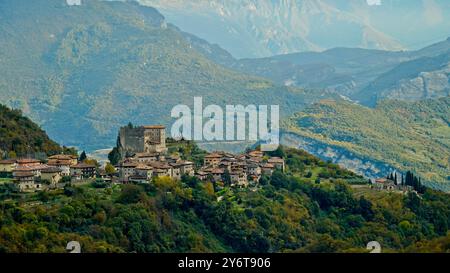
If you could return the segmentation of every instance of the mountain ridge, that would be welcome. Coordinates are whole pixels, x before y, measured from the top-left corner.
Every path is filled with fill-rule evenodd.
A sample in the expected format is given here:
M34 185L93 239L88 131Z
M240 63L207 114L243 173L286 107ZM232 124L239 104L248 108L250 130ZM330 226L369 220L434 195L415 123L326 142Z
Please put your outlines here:
M303 111L295 114L283 123L283 127L287 133L299 136L298 143L302 143L301 139L306 138L314 141L309 147L324 145L341 151L331 151L326 156L326 149L322 152L318 149L309 152L345 165L347 159L355 158L360 161L356 167L360 172L372 177L381 176L384 171L372 172L372 164L370 159L375 162L384 162L388 170L392 168L402 171L411 170L415 171L432 186L450 191L449 169L450 145L448 137L450 133L450 107L450 97L437 99L432 99L416 102L410 102L390 100L381 101L375 108L369 108L350 102L342 100L325 100L314 104ZM355 170L355 166L347 165L350 169ZM375 168L385 169L381 165Z

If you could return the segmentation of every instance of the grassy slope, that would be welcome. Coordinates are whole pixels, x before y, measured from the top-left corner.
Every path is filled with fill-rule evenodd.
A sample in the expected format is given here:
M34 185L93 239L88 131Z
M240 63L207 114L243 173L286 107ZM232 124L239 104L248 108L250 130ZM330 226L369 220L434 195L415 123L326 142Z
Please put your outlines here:
M311 107L304 111L296 114L287 121L284 126L289 130L303 136L311 137L322 142L342 147L354 153L388 163L402 170L414 170L428 182L449 183L450 130L449 125L450 107L450 97L413 103L394 101L383 101L374 109L364 107L345 101L324 101Z

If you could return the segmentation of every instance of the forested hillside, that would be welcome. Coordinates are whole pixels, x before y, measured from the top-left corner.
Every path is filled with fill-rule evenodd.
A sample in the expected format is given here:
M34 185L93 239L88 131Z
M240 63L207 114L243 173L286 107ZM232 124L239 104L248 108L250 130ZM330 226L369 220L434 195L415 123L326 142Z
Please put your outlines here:
M0 158L9 157L24 156L30 154L41 153L49 155L62 152L63 148L61 147L47 136L46 132L28 118L23 116L20 110L12 110L3 105L0 104Z
M327 145L337 147L370 160L383 162L403 171L412 170L418 173L430 185L443 189L449 190L450 180L449 174L450 170L449 162L450 152L450 97L434 100L428 100L412 103L397 101L384 101L378 104L375 109L367 108L354 103L342 100L338 101L323 101L310 107L304 111L296 114L285 122L284 126L288 132L291 132L301 137L306 137ZM338 157L332 159L338 160Z
M64 190L48 193L43 193L20 200L0 203L0 252L64 252L68 241L77 240L81 243L83 252L290 252L366 252L366 243L376 240L381 243L384 252L448 251L447 238L450 210L449 195L429 190L419 197L413 193L406 195L374 191L362 192L349 186L355 183L364 183L363 179L333 164L326 163L302 151L289 149L276 151L286 158L288 166L287 173L276 172L270 177L264 177L257 191L248 189L218 188L215 184L185 177L179 182L161 177L149 185L127 185L104 188L93 185L77 186L66 186ZM36 201L43 203L30 206L25 204Z

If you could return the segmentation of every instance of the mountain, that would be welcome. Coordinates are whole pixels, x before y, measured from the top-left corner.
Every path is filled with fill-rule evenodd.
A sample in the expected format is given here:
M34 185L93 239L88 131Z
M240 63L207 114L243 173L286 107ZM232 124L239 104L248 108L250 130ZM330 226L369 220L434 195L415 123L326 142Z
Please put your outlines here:
M18 109L38 123L58 142L90 149L104 148L113 146L118 128L130 121L135 124L171 124L170 114L172 107L181 104L192 105L194 96L203 96L205 104L214 103L223 106L227 104L282 104L281 112L286 115L320 97L323 93L277 86L268 80L231 70L215 63L193 48L183 32L167 22L157 10L131 2L82 1L82 5L69 5L63 0L5 0L0 2L0 74L0 101L9 106Z
M354 48L335 48L321 52L307 52L288 54L256 59L235 59L225 51L217 46L210 45L205 41L198 39L190 39L192 46L200 52L217 63L236 70L270 79L281 85L309 88L324 89L328 90L372 106L376 104L377 100L385 98L414 100L447 96L448 87L447 74L448 57L450 53L450 38L443 41L416 51L389 51ZM428 90L424 90L424 84L417 80L419 76L425 79ZM401 92L395 89L406 89Z
M376 102L382 99L397 99L413 101L423 99L444 97L450 95L450 50L446 53L435 57L423 57L415 60L402 63L391 70L381 75L355 96L362 102L368 104Z
M449 36L450 22L448 18L450 6L447 0L414 0L408 1L382 0L380 5L368 5L369 1L355 0L292 0L284 1L262 0L193 0L189 1L173 0L139 0L140 3L156 7L172 22L184 30L221 46L238 58L253 58L307 51L321 51L337 47L356 47L387 50L416 49Z
M56 154L62 152L64 148L60 147L57 143L50 139L46 133L37 125L28 118L23 116L19 110L12 110L5 106L0 104L0 158L12 156L21 156L41 154L48 155Z
M441 189L450 190L450 143L449 139L450 131L450 97L435 100L431 99L418 102L390 101L382 101L373 109L343 100L336 101L326 100L316 104L293 116L284 123L285 133L283 137L283 143L297 146L323 158L332 160L369 177L380 177L390 170L415 171L432 186Z

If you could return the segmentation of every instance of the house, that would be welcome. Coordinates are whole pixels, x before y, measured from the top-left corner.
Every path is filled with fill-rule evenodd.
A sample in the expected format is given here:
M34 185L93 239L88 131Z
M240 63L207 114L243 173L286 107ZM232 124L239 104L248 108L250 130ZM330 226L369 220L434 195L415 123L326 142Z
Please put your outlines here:
M221 160L222 157L223 156L218 153L213 153L206 155L204 158L204 166L218 167L219 164Z
M17 189L21 192L34 192L38 190L42 190L42 184L38 183L35 183L35 175L31 172L19 172L14 175L14 182L16 186Z
M129 177L137 178L135 177L143 178L147 181L150 181L153 176L153 168L150 166L142 164L141 164L137 166L136 166L134 175ZM131 178L130 180L132 180Z
M231 182L233 186L246 187L248 186L248 182L247 177L245 173L241 171L238 171L230 173L231 181Z
M207 179L209 174L210 173L206 172L200 170L195 173L195 178L196 176L199 180L203 181Z
M216 168L211 171L212 178L213 176L214 181L218 182L223 180L223 176L225 172L223 169Z
M224 160L223 160L219 163L218 168L225 170L226 168L229 171L233 170L232 169L232 163L228 161Z
M181 179L181 165L177 163L169 163L170 167L171 165L172 171L172 175L171 177L175 179Z
M264 155L262 151L254 150L255 151L251 151L246 154L251 158L260 158L262 159Z
M0 173L12 173L16 167L17 165L17 161L13 159L9 159L7 160L1 160L0 163Z
M38 160L34 159L20 159L16 161L18 162L17 163L18 167L26 166L30 167L34 166L38 166L42 163Z
M285 171L285 163L284 159L277 157L270 157L272 158L268 159L268 163L274 165L275 167L283 172Z
M194 171L194 163L189 161L182 161L179 163L181 166L181 173L185 175L192 176L194 176L195 172Z
M13 176L15 176L19 173L29 172L33 173L35 177L40 177L41 175L42 170L46 169L50 166L43 164L38 163L40 164L36 165L29 165L31 166L25 165L20 165L15 168L13 172Z
M72 155L68 155L61 154L57 155L49 156L47 165L52 165L49 163L59 163L57 162L63 163L69 165L74 165L78 164L78 161L77 156Z
M70 176L70 167L78 164L78 161L76 156L70 155L55 155L50 157L49 158L47 164L47 165L59 168L61 170L62 176Z
M81 163L78 164L70 167L70 175L77 180L88 179L97 177L96 176L96 166L91 164Z
M48 167L48 168L41 170L41 181L47 181L49 182L51 187L55 187L62 179L63 176L62 173L61 169L60 169L56 167Z
M275 169L275 166L269 163L266 163L261 165L262 173L266 175L272 175Z
M383 190L392 191L396 190L397 186L395 182L391 180L384 178L378 178L380 179L376 179L374 184L373 185L374 189L379 190Z
M133 159L136 161L140 163L144 163L155 162L160 160L160 154L158 153L136 153Z
M166 163L164 162L153 162L149 164L152 168L153 166L153 176L158 177L162 177L166 176L168 177L172 177L172 167Z
M119 177L124 180L126 180L131 176L135 175L135 170L138 165L139 167L139 163L135 162L124 162L118 167L119 171Z
M247 165L248 174L251 175L256 176L260 176L262 172L262 170L260 166L258 165L260 164L251 163Z

